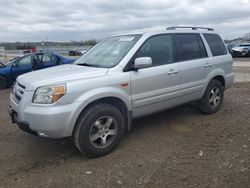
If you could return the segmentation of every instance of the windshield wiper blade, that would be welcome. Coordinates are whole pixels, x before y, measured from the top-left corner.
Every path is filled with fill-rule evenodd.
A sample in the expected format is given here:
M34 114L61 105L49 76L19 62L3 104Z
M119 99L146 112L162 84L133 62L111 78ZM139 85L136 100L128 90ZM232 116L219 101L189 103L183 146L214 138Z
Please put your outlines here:
M94 67L95 65L90 64L86 63L80 63L76 65L85 66Z
M82 66L95 67L102 67L104 66L94 64L84 63L78 63L80 64L76 64Z

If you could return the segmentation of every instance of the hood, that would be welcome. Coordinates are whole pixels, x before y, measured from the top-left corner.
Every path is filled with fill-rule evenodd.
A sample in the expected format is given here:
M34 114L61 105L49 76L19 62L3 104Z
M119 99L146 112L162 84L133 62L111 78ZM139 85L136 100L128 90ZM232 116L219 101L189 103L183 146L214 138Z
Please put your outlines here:
M232 50L241 52L246 50L243 49L247 49L247 47L241 46L237 47L232 48Z
M35 90L37 87L45 85L49 85L61 83L65 83L76 80L85 79L89 79L102 76L105 76L108 70L109 69L103 68L97 68L84 66L74 65L61 65L59 66L58 66L41 70L35 71L28 73L22 75L17 78L17 82L18 82L22 84L26 87L26 90Z

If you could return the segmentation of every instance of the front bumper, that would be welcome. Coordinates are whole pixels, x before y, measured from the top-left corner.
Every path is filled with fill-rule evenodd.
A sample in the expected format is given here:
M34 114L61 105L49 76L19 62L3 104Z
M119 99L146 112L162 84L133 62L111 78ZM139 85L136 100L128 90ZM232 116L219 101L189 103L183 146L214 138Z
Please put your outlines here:
M26 91L23 97L19 104L14 101L12 95L10 98L10 102L9 113L13 123L17 124L19 128L25 131L34 135L38 135L43 137L55 139L67 137L72 135L73 130L74 126L79 114L80 114L83 103L82 102L78 102L67 104L62 105L62 104L46 106L37 105L33 104L28 101L32 95L27 97L28 93Z
M18 120L18 115L16 111L15 113L14 109L13 111L9 105L9 114L11 118L13 124L17 124L20 129L35 136L39 135L38 134L36 131L32 130L27 122L22 122Z

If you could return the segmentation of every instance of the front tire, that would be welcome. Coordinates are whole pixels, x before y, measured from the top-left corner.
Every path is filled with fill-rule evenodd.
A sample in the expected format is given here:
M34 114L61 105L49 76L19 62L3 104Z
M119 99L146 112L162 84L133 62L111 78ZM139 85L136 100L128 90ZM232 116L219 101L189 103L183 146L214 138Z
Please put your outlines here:
M0 90L3 89L5 89L7 86L7 80L2 76L0 76Z
M124 134L125 130L125 121L123 116L119 109L112 105L104 103L99 103L101 104L96 104L90 107L86 110L81 113L76 124L75 130L73 134L75 144L78 149L82 153L87 157L97 157L105 155L109 153L118 145L122 138Z
M200 111L205 114L212 114L217 112L220 108L222 104L224 96L224 90L223 86L221 82L215 79L208 84L208 85L204 94L202 98L198 103Z

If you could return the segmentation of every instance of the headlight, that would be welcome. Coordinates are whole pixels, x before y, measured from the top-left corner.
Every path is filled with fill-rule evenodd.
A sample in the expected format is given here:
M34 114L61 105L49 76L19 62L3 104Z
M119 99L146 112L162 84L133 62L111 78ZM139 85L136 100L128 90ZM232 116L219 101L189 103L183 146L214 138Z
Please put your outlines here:
M50 104L54 103L60 99L66 92L66 86L65 84L61 84L59 85L43 86L36 89L35 93L33 97L33 103L44 104Z

